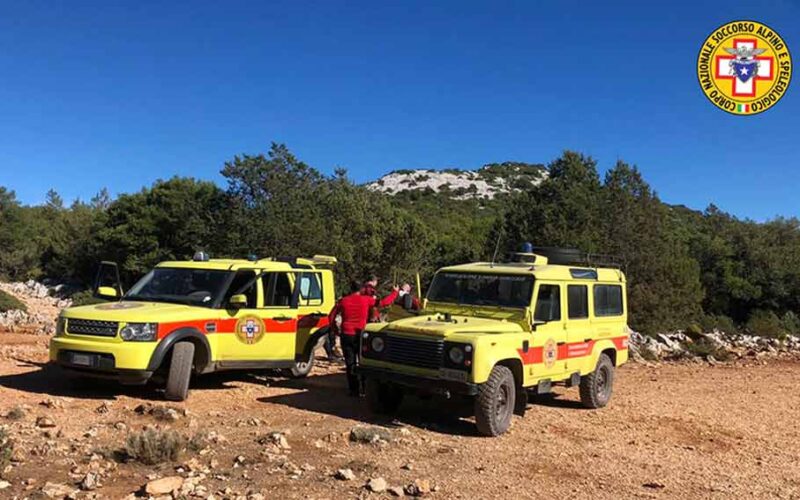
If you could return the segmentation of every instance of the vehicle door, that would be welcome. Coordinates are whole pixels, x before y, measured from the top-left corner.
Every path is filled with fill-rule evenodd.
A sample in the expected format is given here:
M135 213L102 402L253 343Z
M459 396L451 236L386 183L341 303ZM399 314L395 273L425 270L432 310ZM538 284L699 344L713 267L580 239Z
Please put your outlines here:
M566 288L567 304L567 343L566 347L567 369L568 373L580 372L584 373L591 371L592 367L584 366L590 361L594 342L589 311L589 284L567 284Z
M328 324L327 315L330 311L325 310L326 299L323 284L322 270L310 270L297 273L293 276L298 280L298 319L295 349L297 353L305 352L306 344L313 333Z
M263 273L260 280L263 293L263 305L261 311L261 315L265 325L266 335L270 337L270 350L264 354L264 359L270 360L295 362L295 348L297 335L299 314L296 284L296 273L285 271L271 271Z
M556 380L567 371L566 362L566 343L567 337L565 316L563 308L565 290L561 284L556 282L537 281L534 293L535 300L534 309L534 322L535 330L532 334L533 363L528 369L533 377Z
M264 361L293 360L296 325L296 310L291 307L292 292L288 280L288 273L283 273L283 280L271 273L257 274L256 270L247 269L237 272L223 300L223 305L227 310L228 317L224 324L224 332L228 334L219 336L219 343L221 358L226 361ZM231 298L243 294L247 303L239 305L231 305ZM272 296L268 296L264 283L270 283ZM280 291L290 289L281 296L276 293L276 288ZM275 282L280 282L281 286L276 287ZM275 302L281 305L274 306Z

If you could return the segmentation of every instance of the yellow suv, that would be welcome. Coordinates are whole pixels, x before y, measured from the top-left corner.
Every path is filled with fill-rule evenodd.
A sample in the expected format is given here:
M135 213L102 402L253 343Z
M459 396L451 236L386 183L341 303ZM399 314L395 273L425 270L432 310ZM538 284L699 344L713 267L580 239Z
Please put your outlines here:
M200 251L192 261L161 262L123 295L115 265L105 262L98 273L96 295L114 302L67 308L58 319L56 335L50 343L50 360L65 368L86 374L116 378L122 383L143 384L157 374L166 379L165 397L172 400L185 400L192 375L232 369L283 369L289 376L302 377L309 373L314 363L314 349L327 331L327 315L335 303L334 278L330 268L337 260L332 257L236 260L213 260ZM111 274L114 286L102 286Z
M605 407L611 397L615 368L628 360L628 344L625 276L618 268L595 267L585 254L569 249L534 248L527 243L523 252L513 253L509 263L475 263L445 267L435 274L420 315L402 319L386 324L369 324L362 335L359 372L365 381L368 402L373 411L384 413L394 412L408 392L462 395L474 398L474 413L479 433L492 436L504 433L510 426L512 413L524 414L529 395L548 394L553 385L580 386L580 399L587 408Z

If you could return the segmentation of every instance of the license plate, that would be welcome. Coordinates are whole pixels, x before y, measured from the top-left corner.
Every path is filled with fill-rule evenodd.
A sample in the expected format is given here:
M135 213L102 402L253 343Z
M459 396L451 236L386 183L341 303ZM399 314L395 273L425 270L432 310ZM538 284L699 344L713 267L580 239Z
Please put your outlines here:
M90 355L84 354L72 354L71 358L71 362L74 364L84 366L92 366L92 359Z
M440 369L440 377L447 380L462 382L466 382L468 374L465 371L449 369L444 369Z

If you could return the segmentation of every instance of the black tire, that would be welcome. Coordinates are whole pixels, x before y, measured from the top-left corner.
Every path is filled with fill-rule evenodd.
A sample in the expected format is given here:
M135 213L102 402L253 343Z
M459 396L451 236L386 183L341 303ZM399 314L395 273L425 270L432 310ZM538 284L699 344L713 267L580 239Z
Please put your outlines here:
M506 432L510 426L516 399L516 386L513 374L508 367L498 365L493 368L487 381L479 386L478 393L475 398L474 407L477 428L480 433L487 436L497 436Z
M605 354L601 354L598 360L595 370L589 374L581 377L580 388L580 393L581 403L587 408L593 409L605 407L610 400L613 391L614 371L614 366L609 356Z
M314 350L312 350L307 361L302 362L296 362L292 368L287 369L283 371L284 375L288 377L297 379L304 378L308 376L312 370L315 362L315 355Z
M400 406L404 397L404 390L395 384L385 383L372 379L367 379L365 391L369 409L373 412L379 414L392 414L396 413Z
M192 371L195 346L190 342L177 342L173 348L167 381L165 391L165 398L174 401L183 401L187 399Z

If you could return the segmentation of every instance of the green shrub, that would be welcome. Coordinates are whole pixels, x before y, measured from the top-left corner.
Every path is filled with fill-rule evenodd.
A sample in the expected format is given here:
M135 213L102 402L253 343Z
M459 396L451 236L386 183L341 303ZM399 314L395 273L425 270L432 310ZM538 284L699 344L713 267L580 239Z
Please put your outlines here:
M6 428L2 427L0 430L0 476L8 463L9 463L13 452L13 442L10 437Z
M148 429L144 431L132 433L127 437L124 450L126 455L129 459L137 461L147 465L153 465L168 462L175 462L186 447L186 439L176 431L170 429L166 430Z
M639 356L646 361L654 362L659 361L659 359L655 352L650 349L644 347L639 349Z
M15 297L1 290L0 291L0 312L4 312L12 310L21 310L27 312L27 308L26 305Z
M775 338L781 340L785 339L787 333L781 320L773 311L755 310L747 322L747 329L751 334L766 337Z
M699 324L693 323L688 326L685 330L685 334L691 338L696 339L701 337L703 332L703 328Z
M703 358L704 359L711 357L719 361L727 361L731 359L731 353L727 350L718 346L712 342L705 339L704 337L699 340L691 343L684 344L687 351L694 356Z
M733 334L738 333L738 329L732 319L728 316L722 315L707 314L700 319L699 324L705 332L710 332L716 329L721 332L728 334Z
M797 314L792 311L787 311L784 315L781 321L784 330L788 333L792 335L796 335L800 334L800 318Z

